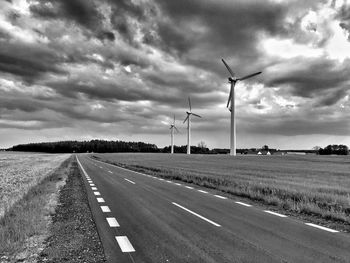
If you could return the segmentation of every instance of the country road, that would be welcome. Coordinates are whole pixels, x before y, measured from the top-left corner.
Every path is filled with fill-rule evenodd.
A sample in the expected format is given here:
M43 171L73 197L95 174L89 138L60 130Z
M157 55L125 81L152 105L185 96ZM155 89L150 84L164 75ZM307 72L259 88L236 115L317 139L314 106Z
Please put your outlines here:
M84 177L90 205L108 262L221 262L319 262L350 262L350 235L323 228L254 206L227 198L214 191L173 181L168 181L131 171L91 159L86 155L77 155L78 163Z

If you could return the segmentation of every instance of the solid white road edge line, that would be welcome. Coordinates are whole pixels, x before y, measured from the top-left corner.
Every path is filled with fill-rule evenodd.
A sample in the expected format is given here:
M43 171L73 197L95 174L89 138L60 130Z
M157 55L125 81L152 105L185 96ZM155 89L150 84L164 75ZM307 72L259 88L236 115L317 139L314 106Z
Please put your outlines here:
M236 201L235 203L245 206L250 207L253 206L242 202L240 202Z
M216 197L223 199L227 199L228 198L220 195L213 195Z
M198 214L178 204L174 202L172 202L172 204L192 214L211 224L215 225L214 226L220 227L222 226L218 224L213 221L210 220L206 218L205 217Z
M115 237L117 241L119 246L120 246L122 252L135 252L135 249L134 248L127 237L128 236L117 236Z
M97 198L97 202L102 203L104 203L105 202L103 198Z
M101 206L101 210L104 212L111 212L111 211L108 206Z
M134 184L136 183L132 181L125 178L123 179L127 181L130 183Z
M281 214L271 211L267 210L266 210L263 211L265 212L279 217L283 217L284 218L288 216Z
M117 221L114 217L107 217L106 219L110 227L120 227L119 223Z
M310 223L305 223L306 225L314 227L320 229L333 233L336 233L340 231L335 230L325 227L324 227Z
M100 192L94 192L94 195L98 196L101 195Z
M207 191L199 190L196 191L203 193L209 193Z

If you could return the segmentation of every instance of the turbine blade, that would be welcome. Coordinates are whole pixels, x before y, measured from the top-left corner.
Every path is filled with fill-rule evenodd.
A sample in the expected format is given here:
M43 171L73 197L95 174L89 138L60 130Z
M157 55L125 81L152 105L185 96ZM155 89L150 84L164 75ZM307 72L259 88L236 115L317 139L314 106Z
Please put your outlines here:
M228 108L231 101L232 93L232 83L231 86L230 91L227 104L227 108Z
M183 122L184 124L186 122L189 117L189 115L187 115L187 116Z
M188 98L190 111L191 113L191 101L189 96Z
M232 77L233 79L235 74L234 73L225 61L223 58L222 61L231 75Z
M180 133L178 129L175 127L174 127L177 132Z
M197 117L202 118L201 116L194 113L191 114Z
M252 77L258 75L262 73L263 72L257 72L252 74L251 74L238 79L238 80L242 81L240 80L244 80Z

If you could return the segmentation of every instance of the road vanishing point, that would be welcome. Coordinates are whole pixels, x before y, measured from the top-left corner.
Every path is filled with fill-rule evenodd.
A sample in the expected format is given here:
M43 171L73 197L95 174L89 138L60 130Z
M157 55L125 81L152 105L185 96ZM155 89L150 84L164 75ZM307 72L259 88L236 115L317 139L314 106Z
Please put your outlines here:
M348 234L343 233L311 223L300 221L282 214L256 207L250 204L230 199L214 191L175 181L171 181L132 171L92 159L87 155L77 155L77 161L82 174L87 191L89 203L105 253L108 262L148 262L152 263L161 262L217 262L221 263L228 262L271 262L318 262L350 262L350 238Z

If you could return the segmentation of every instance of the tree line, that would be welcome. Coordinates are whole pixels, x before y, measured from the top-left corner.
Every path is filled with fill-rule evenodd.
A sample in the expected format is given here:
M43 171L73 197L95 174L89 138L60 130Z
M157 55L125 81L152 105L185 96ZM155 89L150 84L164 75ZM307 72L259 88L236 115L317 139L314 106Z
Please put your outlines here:
M53 142L33 143L16 145L6 150L13 151L35 152L58 153L79 153L94 152L98 153L115 152L159 152L158 147L154 144L150 144L142 142L131 142L117 141L95 140L89 141L65 141Z

